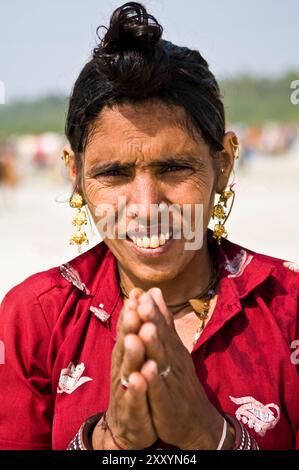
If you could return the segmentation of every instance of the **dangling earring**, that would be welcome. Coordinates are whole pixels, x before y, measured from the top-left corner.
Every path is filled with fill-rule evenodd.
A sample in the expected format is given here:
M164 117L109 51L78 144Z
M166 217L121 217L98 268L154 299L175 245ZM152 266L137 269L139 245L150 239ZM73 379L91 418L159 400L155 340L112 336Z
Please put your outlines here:
M72 197L70 201L70 207L77 209L79 210L73 218L72 223L76 228L73 234L70 239L70 244L72 245L76 244L80 254L82 252L81 245L84 243L89 244L87 236L85 232L82 228L82 226L87 224L87 220L86 213L82 208L84 204L83 203L83 199L81 195L77 192L75 192Z
M227 220L231 212L233 205L235 197L235 191L233 190L234 184L233 182L229 187L229 190L222 191L219 197L218 203L213 207L212 218L216 218L219 219L217 224L215 224L213 232L213 236L217 241L220 246L222 238L227 238L228 234L224 224ZM239 142L237 137L234 134L230 139L230 143L232 147L235 160L239 158ZM224 210L227 208L227 200L233 197L228 213ZM220 173L224 173L224 169L222 169Z
M213 232L213 238L215 238L220 246L222 238L227 238L228 234L224 224L227 220L231 212L234 201L235 195L233 188L234 184L229 185L229 190L225 190L221 192L218 202L213 208L212 219L216 218L219 219L217 224L215 224ZM227 208L227 200L233 197L228 213L224 210Z

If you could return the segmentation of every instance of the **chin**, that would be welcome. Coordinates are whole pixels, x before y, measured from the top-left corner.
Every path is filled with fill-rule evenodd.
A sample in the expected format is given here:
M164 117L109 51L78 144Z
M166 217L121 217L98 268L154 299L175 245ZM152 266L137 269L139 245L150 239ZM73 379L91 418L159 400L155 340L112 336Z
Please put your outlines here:
M173 268L168 266L167 270L161 270L145 269L140 266L140 267L135 270L130 269L133 275L141 281L141 282L151 284L154 286L158 286L161 284L168 282L172 280L176 277L178 268L177 265L175 270L170 268Z

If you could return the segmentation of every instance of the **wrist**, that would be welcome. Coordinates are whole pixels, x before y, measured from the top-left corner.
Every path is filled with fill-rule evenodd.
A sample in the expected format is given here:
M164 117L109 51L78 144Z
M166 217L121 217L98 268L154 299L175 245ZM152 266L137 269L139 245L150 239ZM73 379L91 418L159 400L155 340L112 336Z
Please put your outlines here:
M94 428L92 432L91 438L92 448L95 450L105 450L107 449L103 446L107 443L105 442L107 437L105 436L107 433L103 427L102 422L103 424L103 415Z
M214 416L213 421L206 425L206 432L199 432L199 429L202 429L202 424L198 426L188 438L187 443L181 444L180 447L181 450L227 450L232 449L235 441L235 429L233 425L228 421L218 412Z
M119 441L118 437L116 440L114 433L111 428L108 422L106 413L104 413L102 417L97 426L101 429L100 440L101 449L104 450L128 450L128 448L124 446L123 448L123 442L119 442Z
M77 433L69 444L66 450L94 450L92 446L92 435L95 427L101 417L104 413L99 413L92 416L87 419L80 427Z

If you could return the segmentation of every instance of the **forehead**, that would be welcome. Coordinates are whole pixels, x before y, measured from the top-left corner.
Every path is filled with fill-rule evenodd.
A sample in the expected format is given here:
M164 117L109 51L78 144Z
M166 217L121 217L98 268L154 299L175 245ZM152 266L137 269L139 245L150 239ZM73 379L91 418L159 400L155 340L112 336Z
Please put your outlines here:
M104 108L101 112L91 131L86 148L86 154L91 158L96 155L99 158L99 151L102 155L109 156L115 156L117 153L118 158L129 154L136 157L139 154L163 154L187 152L194 153L206 145L199 135L196 137L196 128L193 135L188 129L188 120L184 109L177 106L171 106L159 101L135 104L127 103L110 108Z

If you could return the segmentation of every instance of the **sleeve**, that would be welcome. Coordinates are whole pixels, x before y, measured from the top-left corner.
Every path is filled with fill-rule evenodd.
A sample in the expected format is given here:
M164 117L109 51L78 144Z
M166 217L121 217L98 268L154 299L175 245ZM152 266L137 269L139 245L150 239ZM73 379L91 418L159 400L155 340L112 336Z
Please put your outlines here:
M47 372L47 353L51 335L38 299L30 290L25 281L8 292L0 307L0 338L2 355L0 362L0 449L13 450L38 450L51 449L52 406L51 393L51 380Z

